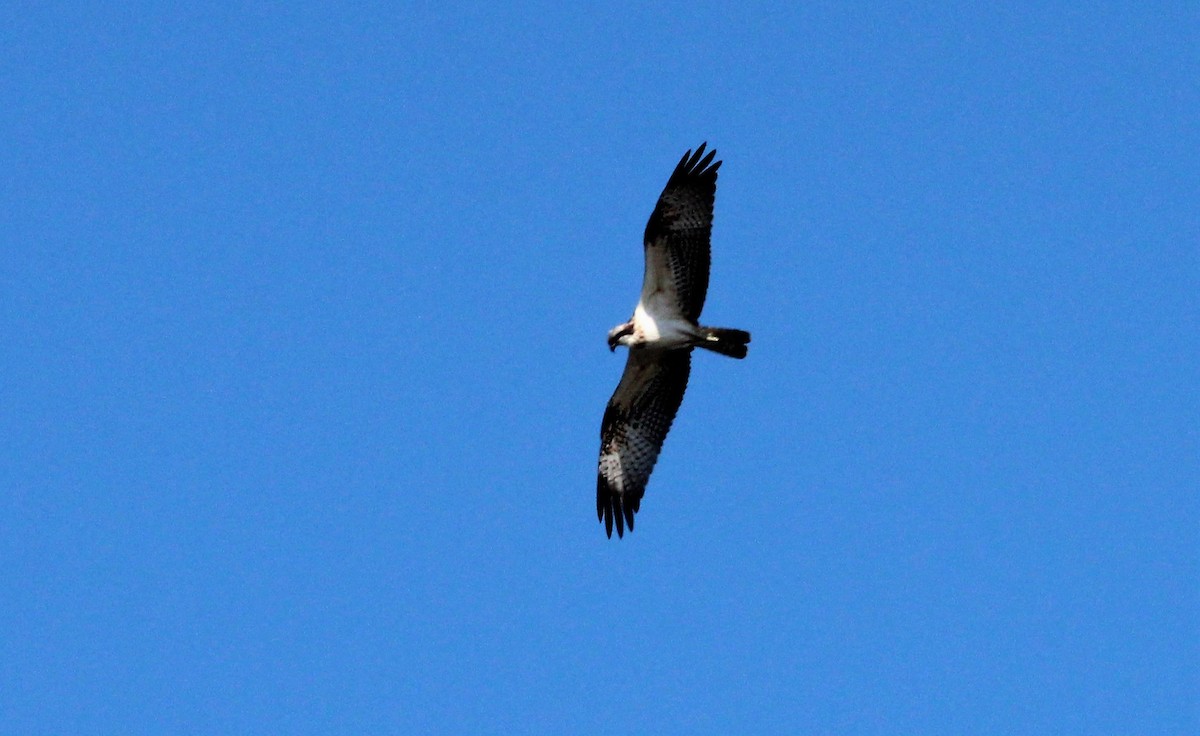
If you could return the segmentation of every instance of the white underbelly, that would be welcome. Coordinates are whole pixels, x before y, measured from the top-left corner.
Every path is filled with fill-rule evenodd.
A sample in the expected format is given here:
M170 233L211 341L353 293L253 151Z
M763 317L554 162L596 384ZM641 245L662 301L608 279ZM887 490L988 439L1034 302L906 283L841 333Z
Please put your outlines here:
M640 301L634 311L634 321L635 329L645 343L654 343L665 347L692 345L695 335L695 329L689 322L654 307L658 306L653 301L648 305Z

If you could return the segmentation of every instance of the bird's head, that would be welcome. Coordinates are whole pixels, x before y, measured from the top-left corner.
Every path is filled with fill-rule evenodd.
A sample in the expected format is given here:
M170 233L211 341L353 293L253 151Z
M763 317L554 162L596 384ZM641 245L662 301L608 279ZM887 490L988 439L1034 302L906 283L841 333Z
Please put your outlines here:
M615 352L616 345L621 344L628 345L629 338L633 333L634 329L632 321L614 327L608 334L608 345L611 352Z

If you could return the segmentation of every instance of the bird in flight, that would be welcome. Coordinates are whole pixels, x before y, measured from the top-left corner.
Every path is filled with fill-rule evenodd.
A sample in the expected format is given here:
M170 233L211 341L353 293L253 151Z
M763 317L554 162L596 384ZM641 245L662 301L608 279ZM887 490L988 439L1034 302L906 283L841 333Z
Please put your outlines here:
M746 357L750 334L743 330L702 326L698 323L708 287L710 264L710 241L717 173L721 160L714 163L715 149L705 154L705 143L694 152L687 150L671 175L646 226L644 236L644 276L640 299L630 320L608 331L608 345L613 352L618 344L628 347L626 367L602 418L597 487L597 513L611 539L614 523L621 538L627 525L632 532L644 490L684 394L689 376L692 348L698 347L737 359Z

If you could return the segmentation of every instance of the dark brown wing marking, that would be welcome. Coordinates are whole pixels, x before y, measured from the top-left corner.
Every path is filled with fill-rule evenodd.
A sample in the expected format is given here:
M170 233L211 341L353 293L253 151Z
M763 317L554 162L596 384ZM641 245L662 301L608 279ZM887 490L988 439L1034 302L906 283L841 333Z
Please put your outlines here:
M625 525L631 531L647 483L685 392L690 370L691 349L671 350L632 348L619 384L608 404L602 422L597 488L597 515L604 521L607 534L610 538L615 520L618 537L623 537Z
M643 240L647 251L646 268L662 260L653 258L650 249L664 249L670 274L659 275L659 281L672 283L683 315L694 322L698 321L705 301L710 271L710 244L717 173L722 161L713 162L716 150L704 154L706 144L701 144L694 154L689 150L680 161L668 181L646 226Z

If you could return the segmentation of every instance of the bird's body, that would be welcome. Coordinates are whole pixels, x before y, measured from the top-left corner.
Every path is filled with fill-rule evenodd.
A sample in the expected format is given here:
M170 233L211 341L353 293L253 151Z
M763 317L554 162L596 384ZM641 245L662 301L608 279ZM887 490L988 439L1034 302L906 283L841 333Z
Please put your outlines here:
M681 319L666 307L668 296L661 291L651 294L645 302L640 301L634 311L633 322L634 331L629 340L629 345L651 346L664 349L688 347L693 344L698 336L695 325L686 320Z
M690 371L692 348L699 347L735 358L745 358L750 334L740 330L699 326L698 321L708 287L711 227L717 172L721 162L711 163L716 151L704 155L703 143L694 153L687 151L673 172L647 224L644 236L645 269L641 296L630 320L613 328L607 337L610 350L621 344L630 349L623 376L606 409L602 423L597 488L597 512L610 537L615 523L619 537L627 526L632 530L644 489L683 397Z

